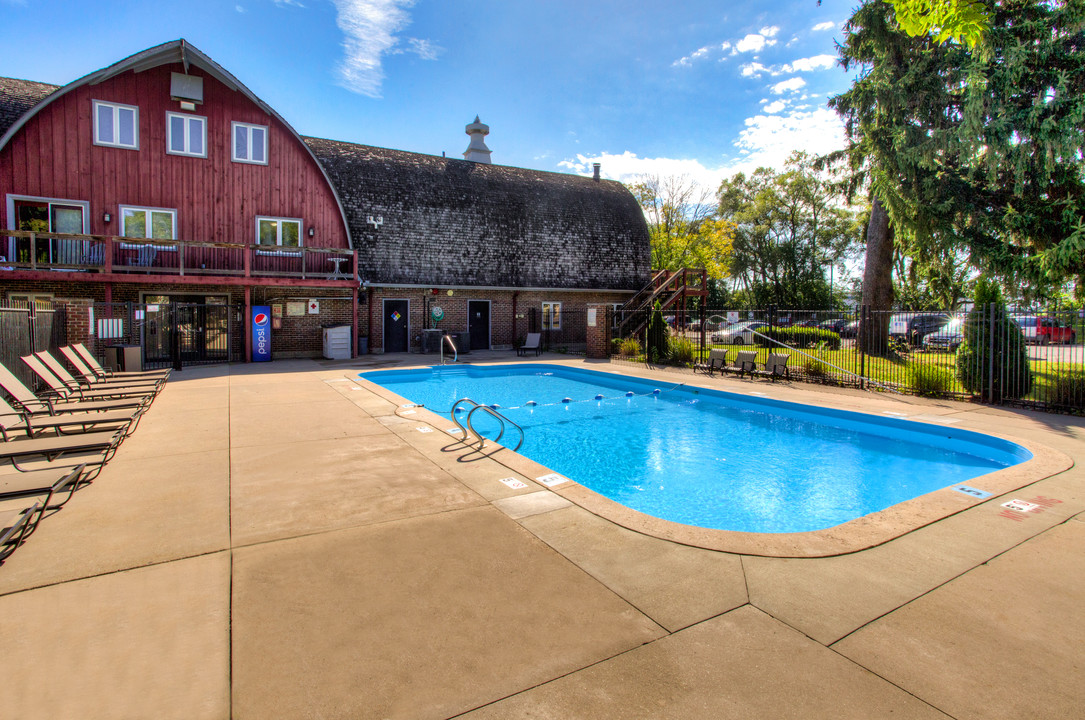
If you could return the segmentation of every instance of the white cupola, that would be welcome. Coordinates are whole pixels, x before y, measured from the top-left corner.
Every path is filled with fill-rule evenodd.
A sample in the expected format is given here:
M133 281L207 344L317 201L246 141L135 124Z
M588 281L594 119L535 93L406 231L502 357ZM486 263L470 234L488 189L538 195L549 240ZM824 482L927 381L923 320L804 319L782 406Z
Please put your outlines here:
M466 126L465 131L471 139L468 148L463 154L465 160L481 163L491 164L491 152L485 143L484 138L489 132L489 126L480 122L479 116L476 116L474 122Z

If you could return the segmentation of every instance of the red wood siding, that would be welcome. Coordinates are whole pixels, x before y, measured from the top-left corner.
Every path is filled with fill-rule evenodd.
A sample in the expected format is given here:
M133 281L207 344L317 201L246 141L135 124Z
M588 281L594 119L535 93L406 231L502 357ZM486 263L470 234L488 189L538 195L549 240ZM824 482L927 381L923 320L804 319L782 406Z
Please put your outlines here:
M233 91L193 66L189 74L204 76L204 103L189 113L169 98L171 72L184 72L180 64L136 72L129 71L100 84L76 88L38 112L0 152L0 224L8 226L6 195L11 194L89 201L91 234L120 234L119 204L177 209L178 240L254 244L257 216L303 218L302 244L312 247L348 248L347 236L334 195L314 159L289 130L238 91ZM139 150L97 146L93 144L92 99L139 106ZM167 111L207 117L207 158L196 158L166 154ZM231 123L235 121L268 126L268 166L231 162ZM105 211L114 218L108 225L102 221ZM309 226L315 229L315 238L306 236Z

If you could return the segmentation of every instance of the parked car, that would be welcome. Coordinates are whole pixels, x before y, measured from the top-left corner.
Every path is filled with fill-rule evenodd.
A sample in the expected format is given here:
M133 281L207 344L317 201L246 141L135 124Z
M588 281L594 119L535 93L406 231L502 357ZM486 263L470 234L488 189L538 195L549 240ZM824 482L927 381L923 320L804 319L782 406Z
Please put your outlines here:
M955 318L939 330L926 335L921 342L924 347L933 350L945 350L954 353L964 340L963 332L964 318Z
M733 324L715 333L711 337L714 344L729 344L734 345L755 344L755 331L760 331L761 328L767 327L767 323L756 321L746 321Z
M718 329L726 324L726 317L719 315L709 315L704 321L705 330L710 332ZM702 320L698 319L693 319L688 322L687 327L688 331L700 331Z
M1076 340L1076 331L1065 321L1057 318L1032 316L1022 316L1015 319L1021 327L1026 342L1039 344L1060 343L1074 344Z
M839 332L841 338L856 338L858 332L860 321L858 320L853 320L846 323Z
M922 314L901 313L890 316L889 337L911 343L921 343L924 337L929 334L937 331L947 324L950 319L948 315L942 314Z
M820 329L829 330L843 336L844 328L850 323L846 318L826 319L817 325Z

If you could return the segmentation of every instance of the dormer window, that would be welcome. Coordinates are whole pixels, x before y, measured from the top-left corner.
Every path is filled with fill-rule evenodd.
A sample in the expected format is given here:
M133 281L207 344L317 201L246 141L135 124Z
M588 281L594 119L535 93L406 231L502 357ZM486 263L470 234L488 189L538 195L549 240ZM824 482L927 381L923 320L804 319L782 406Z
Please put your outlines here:
M197 157L206 157L206 117L167 112L167 153L170 154Z
M94 144L105 146L139 150L138 125L138 107L94 100L93 104Z
M233 122L232 127L232 160L236 162L267 165L268 160L267 147L268 130L266 126L237 122Z

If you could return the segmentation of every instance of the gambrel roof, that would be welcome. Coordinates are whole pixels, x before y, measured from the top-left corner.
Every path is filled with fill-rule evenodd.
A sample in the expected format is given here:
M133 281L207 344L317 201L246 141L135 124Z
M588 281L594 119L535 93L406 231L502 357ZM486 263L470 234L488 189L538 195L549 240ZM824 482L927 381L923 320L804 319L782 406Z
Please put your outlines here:
M618 182L412 153L330 140L304 137L337 188L349 223L354 246L361 251L362 274L369 282L427 286L471 286L516 288L637 290L645 283L650 273L649 238L643 213L629 190Z

